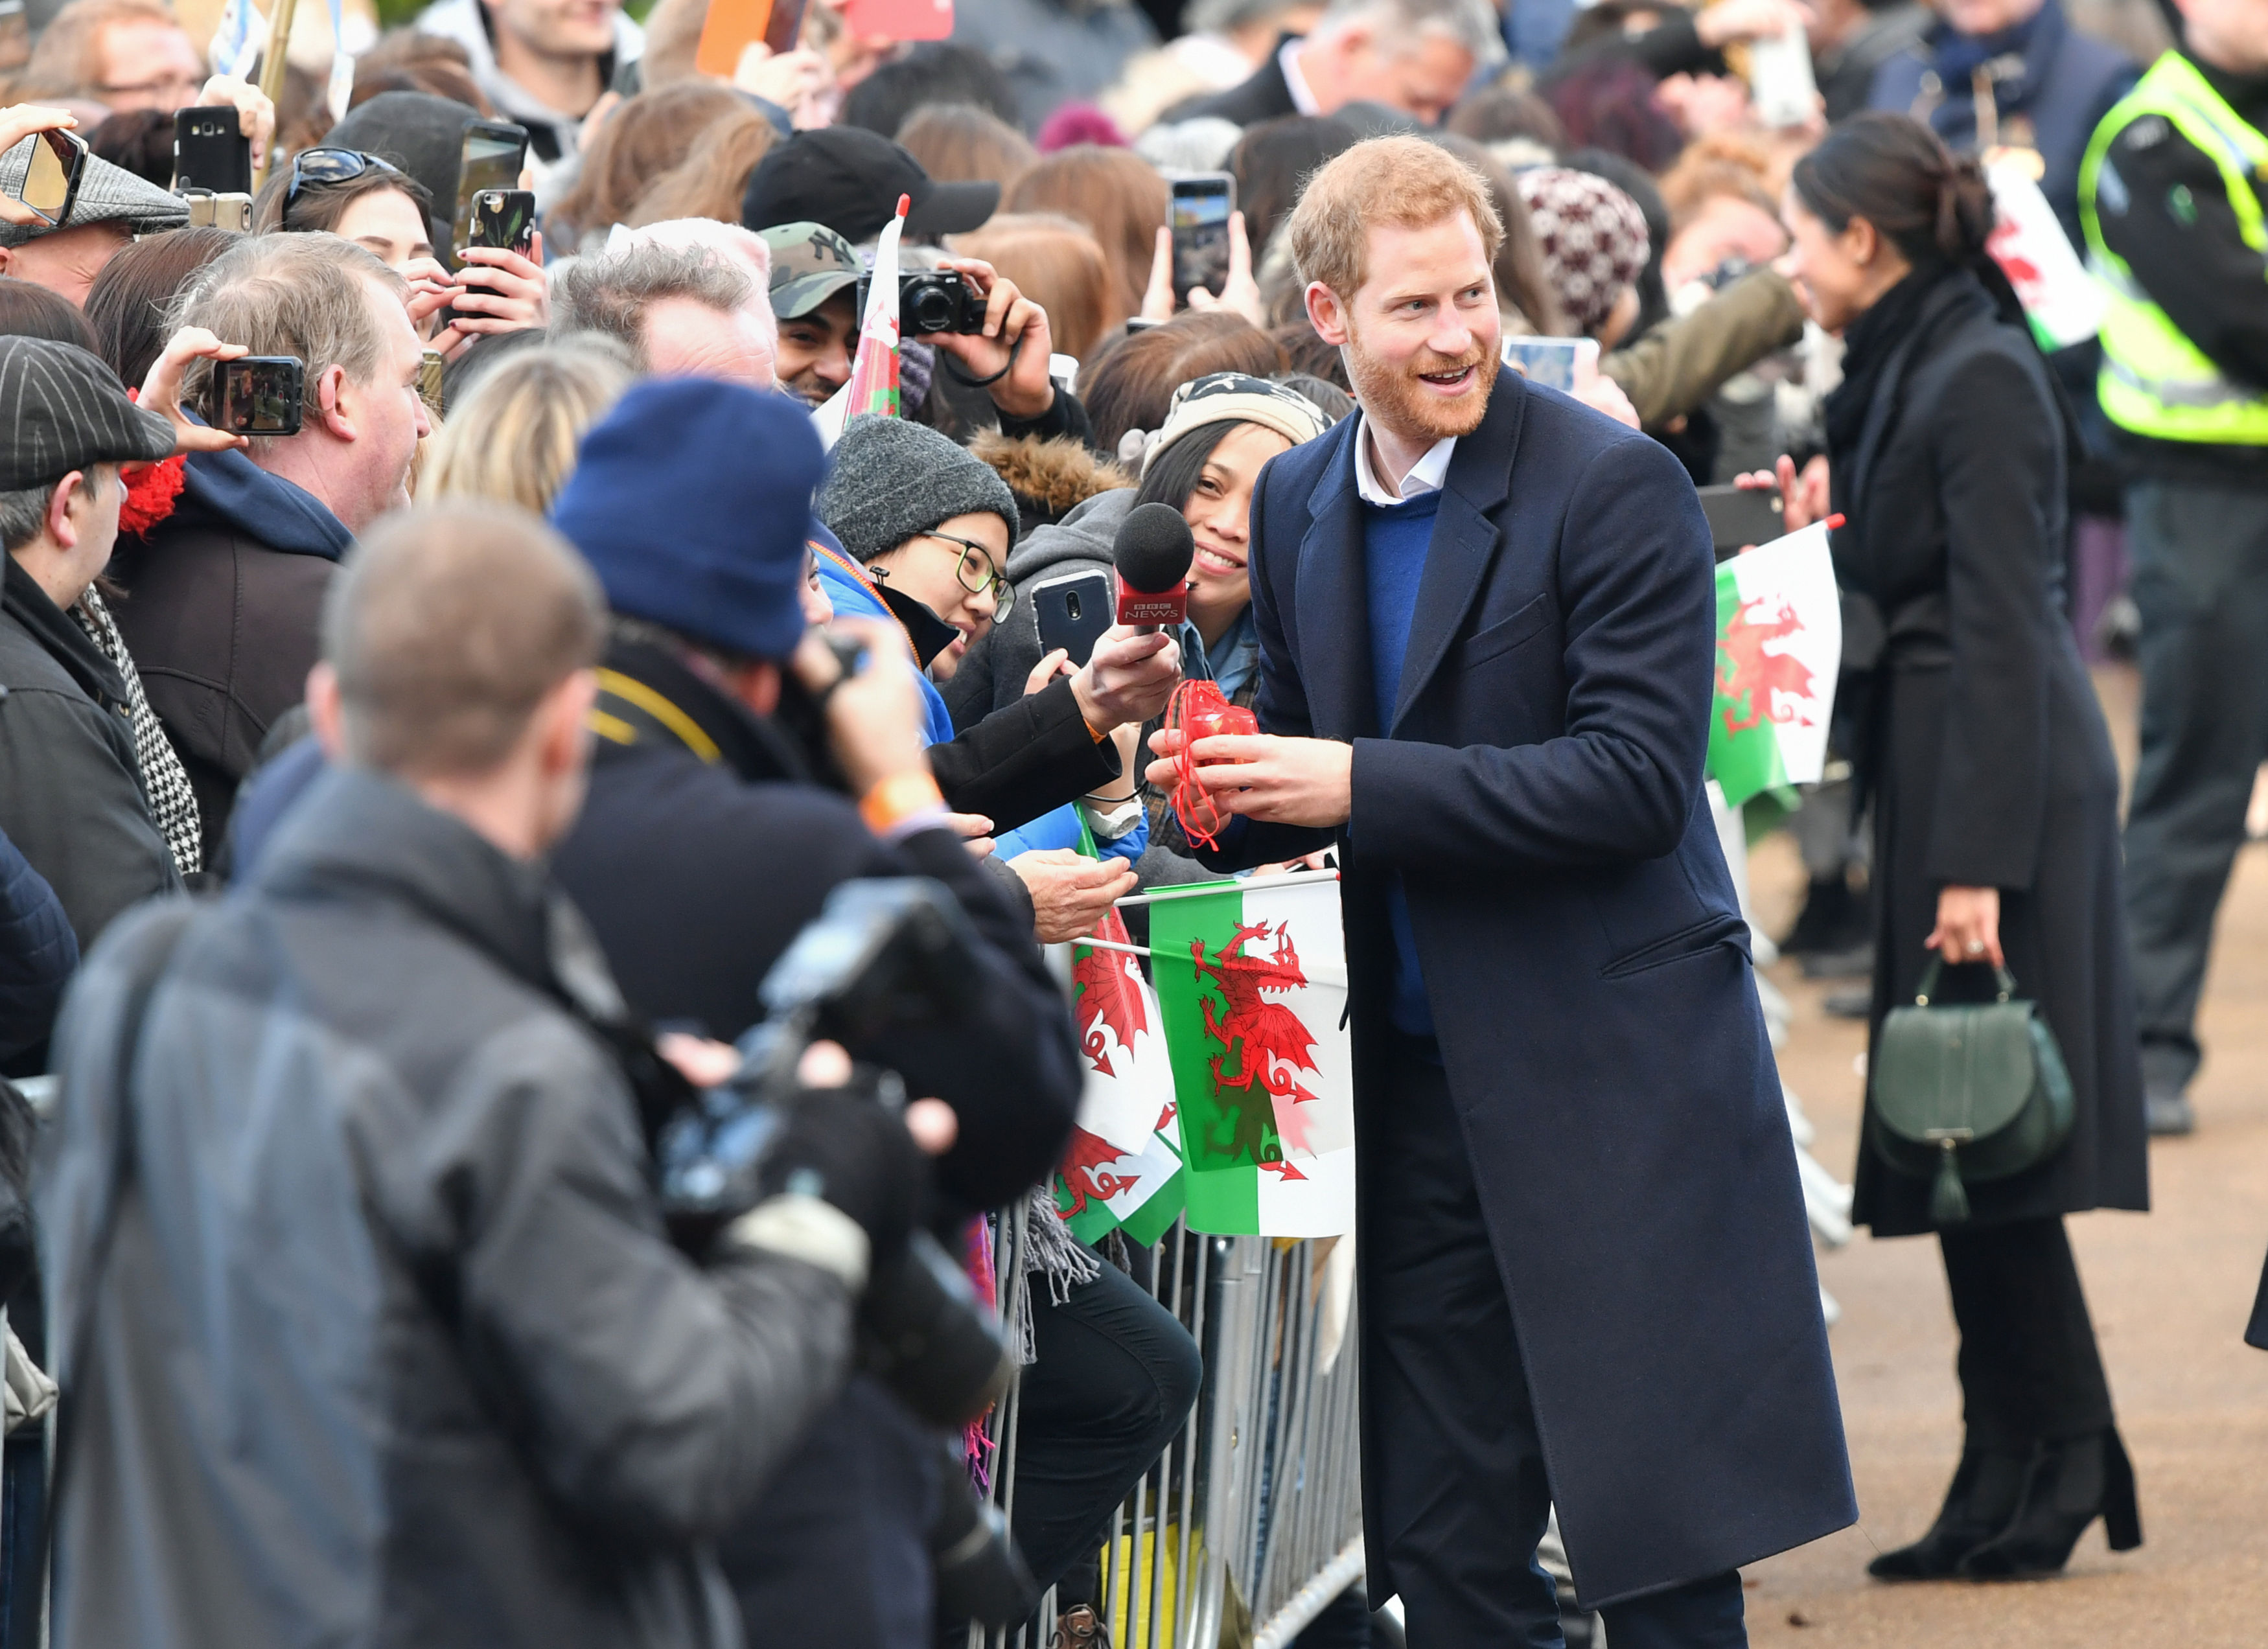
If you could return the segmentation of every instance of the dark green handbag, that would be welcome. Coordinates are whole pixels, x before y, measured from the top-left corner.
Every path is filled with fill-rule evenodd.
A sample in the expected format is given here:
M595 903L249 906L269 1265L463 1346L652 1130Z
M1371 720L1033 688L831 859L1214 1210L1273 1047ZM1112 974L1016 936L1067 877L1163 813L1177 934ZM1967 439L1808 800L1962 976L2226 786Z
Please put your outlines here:
M1989 1004L1932 1005L1943 963L1933 957L1920 980L1914 1005L1894 1009L1886 1018L1873 1058L1873 1091L1867 1124L1874 1149L1894 1170L1933 1180L1929 1209L1933 1224L1954 1225L1970 1218L1966 1185L2006 1178L2035 1167L2061 1149L2072 1129L2074 1095L2055 1037L2031 1001L2013 999L2016 983L2005 968L1996 968L1998 999Z

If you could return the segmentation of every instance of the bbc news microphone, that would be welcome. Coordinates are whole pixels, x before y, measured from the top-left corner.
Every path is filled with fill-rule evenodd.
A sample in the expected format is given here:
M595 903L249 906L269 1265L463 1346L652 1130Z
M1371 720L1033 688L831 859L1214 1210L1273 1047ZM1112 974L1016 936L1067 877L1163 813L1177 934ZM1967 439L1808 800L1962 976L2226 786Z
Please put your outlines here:
M1187 521L1172 506L1152 503L1130 511L1116 534L1113 549L1116 624L1096 640L1086 664L1072 674L1069 681L1087 725L1098 741L1119 725L1144 724L1161 714L1182 675L1177 635L1186 621L1188 574L1195 546Z
M1187 617L1188 577L1195 551L1192 532L1180 511L1160 501L1139 505L1129 512L1114 539L1113 560L1116 571L1117 624L1152 634L1162 629L1178 629Z

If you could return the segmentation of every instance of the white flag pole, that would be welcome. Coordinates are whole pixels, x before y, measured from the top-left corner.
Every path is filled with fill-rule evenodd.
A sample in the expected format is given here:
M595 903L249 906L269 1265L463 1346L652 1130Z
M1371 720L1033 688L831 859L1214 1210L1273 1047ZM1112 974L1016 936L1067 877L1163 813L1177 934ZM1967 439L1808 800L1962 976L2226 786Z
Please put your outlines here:
M1175 887L1122 898L1113 902L1119 909L1180 898L1196 897L1231 891L1241 891L1298 885L1309 885L1340 880L1340 872L1335 869L1318 872L1309 871Z

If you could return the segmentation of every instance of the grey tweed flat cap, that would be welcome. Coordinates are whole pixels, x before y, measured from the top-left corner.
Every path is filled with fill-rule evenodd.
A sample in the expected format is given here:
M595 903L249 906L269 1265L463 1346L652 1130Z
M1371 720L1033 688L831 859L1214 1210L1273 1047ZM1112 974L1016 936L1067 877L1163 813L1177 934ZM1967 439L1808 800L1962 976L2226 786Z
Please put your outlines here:
M0 246L13 247L58 230L113 222L138 235L185 227L190 216L188 202L90 152L85 158L78 191L64 223L54 226L0 224ZM0 191L17 195L31 164L33 139L26 139L0 154Z

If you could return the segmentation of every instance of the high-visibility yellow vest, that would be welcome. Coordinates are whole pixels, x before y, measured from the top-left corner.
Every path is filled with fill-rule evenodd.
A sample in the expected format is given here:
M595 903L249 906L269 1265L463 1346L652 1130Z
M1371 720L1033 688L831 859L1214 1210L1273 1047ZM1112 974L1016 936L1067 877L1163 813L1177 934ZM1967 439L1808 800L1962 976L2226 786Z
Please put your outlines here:
M2134 121L2152 114L2161 117L2217 164L2243 241L2256 251L2268 253L2268 230L2257 189L2268 173L2268 136L2244 121L2188 59L2169 51L2148 70L2132 92L2108 114L2091 139L2080 173L2080 205L2091 268L2108 287L2109 302L2099 330L2104 359L2097 386L2102 407L2113 422L2135 434L2168 440L2268 445L2268 393L2235 382L2177 328L2103 241L2097 216L2097 191L2109 145Z

